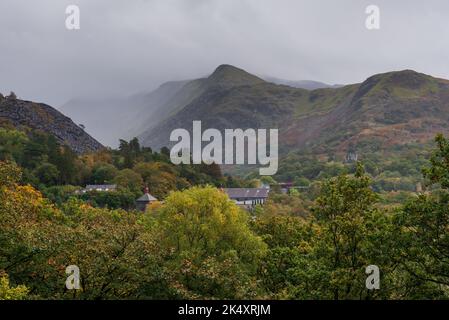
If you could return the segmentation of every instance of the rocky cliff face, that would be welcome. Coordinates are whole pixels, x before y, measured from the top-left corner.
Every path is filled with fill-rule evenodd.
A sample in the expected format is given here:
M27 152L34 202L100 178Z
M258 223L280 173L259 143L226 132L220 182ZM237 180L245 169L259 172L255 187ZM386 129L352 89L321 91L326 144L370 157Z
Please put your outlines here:
M101 144L85 132L69 118L50 106L44 104L21 100L14 98L4 98L0 97L0 122L4 122L12 124L15 128L29 128L43 131L56 137L61 144L66 144L74 151L80 154L99 150L103 148Z

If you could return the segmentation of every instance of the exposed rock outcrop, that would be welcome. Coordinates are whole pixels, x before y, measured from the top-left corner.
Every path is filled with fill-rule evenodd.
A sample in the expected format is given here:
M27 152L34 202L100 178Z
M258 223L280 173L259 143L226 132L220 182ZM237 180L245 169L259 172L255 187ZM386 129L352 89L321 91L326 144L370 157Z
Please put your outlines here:
M10 123L17 128L22 128L27 127L36 130L41 130L56 137L61 144L66 144L74 151L79 154L96 151L104 148L101 144L85 132L81 127L77 125L69 118L50 106L44 104L16 99L15 97L7 97L5 98L0 98L0 121Z

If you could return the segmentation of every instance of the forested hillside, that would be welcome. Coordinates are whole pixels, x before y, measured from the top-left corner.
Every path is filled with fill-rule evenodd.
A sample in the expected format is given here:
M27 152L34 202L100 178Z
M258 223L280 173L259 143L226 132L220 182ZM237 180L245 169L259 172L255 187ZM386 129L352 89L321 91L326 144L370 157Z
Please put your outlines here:
M289 195L273 192L268 203L250 213L239 208L221 190L211 186L199 186L169 193L164 202L153 205L144 213L131 210L100 208L73 196L59 203L53 202L32 186L24 183L23 169L12 161L0 161L0 299L280 299L447 299L449 295L448 260L449 182L449 141L438 135L435 151L423 171L432 191L412 195L400 205L385 207L380 204L378 195L371 187L371 180L360 163L355 166L353 174L344 174L323 180L313 197L292 191ZM67 291L65 268L70 265L80 266L81 290ZM377 265L381 271L380 290L367 291L365 270L368 265ZM116 153L124 167L137 158L127 158ZM122 142L122 149L132 150L133 143Z

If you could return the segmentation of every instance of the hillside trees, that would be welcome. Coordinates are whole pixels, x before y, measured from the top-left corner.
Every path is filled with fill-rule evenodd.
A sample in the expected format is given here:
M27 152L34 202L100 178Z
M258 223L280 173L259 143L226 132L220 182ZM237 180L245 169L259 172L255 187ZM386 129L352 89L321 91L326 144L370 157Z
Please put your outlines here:
M180 180L176 175L176 169L172 166L166 163L161 162L157 161L158 162L144 163L146 162L139 163L132 169L141 176L143 180L146 185L150 186L152 194L157 198L161 199L168 195L170 191L177 189L177 180Z
M263 209L259 208L261 211L252 222L252 227L262 238L268 246L268 250L266 255L262 261L258 271L258 276L265 295L270 298L275 299L288 299L291 295L292 282L291 271L295 266L295 257L301 253L301 248L307 238L307 234L305 226L306 222L302 217L286 214L279 214Z
M152 192L159 198L164 198L171 190L181 190L189 187L194 184L202 185L211 184L218 186L224 185L220 168L216 165L203 165L199 166L189 165L176 166L171 164L167 156L153 151L149 148L142 148L136 138L128 142L122 140L119 150L102 150L95 153L78 156L67 145L60 145L54 137L39 131L32 130L24 132L12 129L0 128L0 160L6 160L15 161L23 170L22 182L31 184L52 198L61 198L61 193L57 186L64 188L68 185L81 186L88 184L117 184L120 192L132 193L139 197L145 185L149 186ZM60 194L51 194L55 192Z
M438 147L433 153L430 162L430 166L423 170L425 178L438 188L430 193L424 193L406 203L395 219L400 232L398 237L402 250L398 251L401 258L402 266L411 277L407 285L412 296L416 298L434 298L449 297L448 287L449 283L449 157L449 141L439 134L435 140Z
M260 259L264 256L266 247L261 238L256 235L249 229L247 213L238 208L223 192L211 187L194 187L182 192L174 192L168 196L163 206L155 212L155 228L159 230L161 245L164 252L168 252L164 266L170 270L171 280L170 285L175 287L178 298L212 298L233 299L254 297L257 293L255 274Z
M105 163L100 163L96 165L97 166L93 169L92 176L92 180L94 184L111 184L118 173L118 171L116 167L111 164Z
M355 175L344 174L324 181L310 216L302 219L297 216L285 214L282 216L264 213L256 223L256 227L270 245L269 255L262 263L264 283L270 295L276 297L303 299L367 299L389 296L391 279L385 276L391 274L391 225L390 218L376 208L377 196L370 187L370 180L359 163ZM383 290L375 292L367 290L365 284L366 277L365 268L373 264L379 266L384 276L382 280Z
M73 198L63 202L57 207L53 206L34 187L18 185L21 178L20 168L13 163L0 162L0 270L8 275L12 285L2 276L2 290L8 291L8 297L12 295L10 290L21 284L26 285L27 298L58 299L73 299L180 298L184 297L233 298L255 297L259 293L256 278L256 271L266 248L265 243L248 228L248 215L229 200L225 194L213 187L195 188L171 194L164 205L154 209L154 216L120 210L99 209ZM81 290L71 291L65 288L65 268L70 265L78 265L81 275ZM21 298L17 293L14 298Z
M38 281L41 287L46 285L37 271L47 270L49 266L46 261L54 250L59 246L59 241L56 241L57 235L60 235L60 228L50 222L59 218L51 206L47 206L40 193L29 186L21 186L16 184L20 179L20 169L12 163L0 163L0 270L4 270L14 283L25 283L31 292L34 288L33 284Z
M49 298L107 299L116 298L139 297L142 286L155 288L160 283L157 279L158 258L159 254L151 233L144 232L144 226L138 222L139 216L134 213L121 210L113 210L97 209L73 199L65 203L58 209L49 204L36 190L29 186L20 186L16 183L20 177L20 171L15 164L0 162L0 269L7 273L14 283L25 284L29 291L30 297ZM77 265L81 271L82 290L69 292L65 287L65 268L69 265ZM0 277L4 288L8 289L4 277Z
M14 161L22 167L26 169L24 177L25 181L33 184L36 186L41 183L48 186L59 184L72 184L79 183L81 179L78 170L79 165L76 154L67 146L60 146L54 137L41 132L33 131L28 134L20 131L0 128L0 160L7 160ZM46 175L44 168L50 168L51 172Z
M251 181L229 176L223 178L218 167L196 166L173 166L165 156L129 142L139 154L131 160L131 168L124 168L124 153L119 150L107 150L78 157L50 138L40 133L25 133L9 129L0 129L0 299L129 299L178 299L182 298L233 299L260 298L313 299L447 299L449 295L449 142L442 136L436 137L437 147L423 173L429 185L422 194L397 194L403 204L393 207L379 201L383 194L376 193L384 178L397 179L403 173L414 173L421 160L415 159L403 168L397 159L390 159L388 169L370 168L376 185L360 164L341 165L310 162L290 165L313 180L309 189L300 189L299 193L283 194L272 192L267 203L250 214L240 209L219 189L204 185L208 183L218 186L249 186ZM110 182L118 184L118 192L85 194L75 197L73 192L80 187L65 185L68 181L81 183ZM146 183L152 194L166 201L152 207L144 214L132 211L134 201ZM70 291L65 288L65 268L72 263L80 267L82 291ZM368 291L365 286L367 265L378 265L381 273L380 290ZM292 180L298 182L303 178L292 175ZM371 160L371 167L380 162Z
M29 290L25 286L21 285L15 287L11 287L10 283L9 278L7 275L3 274L0 273L0 300L21 300L25 299Z
M388 218L375 207L377 196L370 187L371 180L365 173L362 166L358 164L356 173L352 176L344 175L326 181L313 209L312 233L310 241L310 248L298 257L298 266L292 273L298 277L296 289L304 289L296 292L301 296L310 294L316 298L343 299L367 299L372 293L367 290L365 286L366 275L365 268L369 265L377 265L386 273L388 268L385 264L387 260L385 256L388 252L388 241L385 241L388 236L389 226Z
M142 190L143 185L144 187L144 182L141 175L138 173L130 169L123 169L118 172L113 181L113 182L119 186L127 189L136 194L141 194Z
M14 130L10 130L2 128L0 128L0 160L11 160L9 161L15 160L19 162L22 161L23 155L23 151L24 147L28 141L28 139L25 133Z
M119 149L120 154L123 156L123 164L124 168L131 168L135 165L137 161L139 156L142 154L141 149L139 142L137 138L134 138L128 142L124 140L120 140Z

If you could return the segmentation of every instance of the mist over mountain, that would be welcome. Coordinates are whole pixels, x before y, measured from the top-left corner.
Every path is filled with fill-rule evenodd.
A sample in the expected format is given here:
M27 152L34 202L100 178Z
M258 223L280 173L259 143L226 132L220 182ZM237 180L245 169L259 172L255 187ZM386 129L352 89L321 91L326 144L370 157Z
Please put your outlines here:
M244 85L254 85L266 82L311 90L319 88L328 88L334 86L315 81L292 81L269 77L260 78L241 69L228 65L220 65L209 77L190 80L166 82L153 91L140 93L129 96L117 97L73 98L59 109L77 122L86 126L86 131L93 135L105 145L116 147L120 138L129 139L135 136L139 136L166 119L174 115L206 91L212 88L219 88L224 89Z
M396 71L372 76L361 83L343 86L325 84L320 82L302 81L293 82L267 77L263 79L231 65L221 65L208 77L192 80L168 82L151 92L138 94L124 98L89 100L72 100L61 109L77 122L86 125L86 130L105 144L116 146L119 139L128 139L137 136L143 145L157 149L171 144L169 140L171 131L178 128L191 129L193 120L201 120L204 128L230 129L241 128L279 128L280 150L283 155L295 151L322 154L331 153L342 154L360 145L381 145L386 148L402 144L428 141L438 132L448 132L447 124L449 107L449 82L410 70Z
M129 96L117 97L76 98L69 101L60 108L61 111L71 117L76 122L85 126L87 131L93 135L104 144L113 147L117 147L120 139L125 139L135 136L145 128L145 125L151 125L155 118L153 114L160 106L164 106L188 81L175 81L165 83L155 90L150 92L143 92Z
M201 120L204 128L216 128L222 130L226 128L279 128L281 153L285 154L293 150L299 150L316 153L344 153L348 150L367 143L387 147L402 144L428 141L438 132L448 132L447 124L449 107L449 82L410 70L391 72L370 77L362 83L338 87L309 90L271 83L257 78L252 78L244 71L231 66L221 66L208 78L202 80L202 90L188 103L175 114L162 121L154 127L150 127L139 136L144 145L159 148L170 144L169 140L170 132L177 128L191 129L192 121ZM226 86L217 86L216 83L226 83Z

